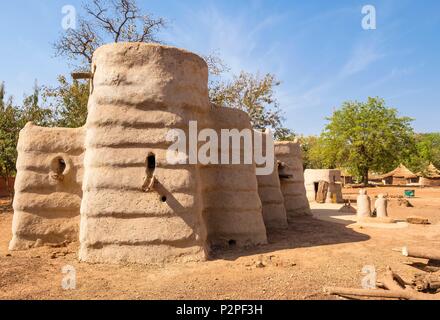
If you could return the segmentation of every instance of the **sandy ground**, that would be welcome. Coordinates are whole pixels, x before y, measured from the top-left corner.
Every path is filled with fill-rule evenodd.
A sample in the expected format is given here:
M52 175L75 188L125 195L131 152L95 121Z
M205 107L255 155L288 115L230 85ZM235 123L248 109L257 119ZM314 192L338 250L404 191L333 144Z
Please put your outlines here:
M314 217L299 217L287 230L269 233L269 244L255 249L214 252L210 261L183 265L169 265L165 267L138 266L91 265L77 262L76 255L78 244L74 243L64 248L39 248L24 252L8 252L7 247L11 234L12 213L4 201L0 201L0 299L288 299L339 299L334 297L329 297L323 293L323 286L361 287L362 271L363 266L374 265L379 275L388 265L404 277L410 278L421 271L405 262L423 263L427 261L406 258L390 249L406 245L411 246L440 248L440 189L417 190L417 198L411 201L416 207L391 209L391 216L401 218L414 214L428 217L433 221L433 225L409 225L402 228L384 228L380 224L375 227L356 225L350 216L339 212L340 205L312 205ZM75 290L63 290L61 285L63 277L62 268L69 264L76 269L77 281ZM388 191L400 194L402 190L391 189ZM349 193L357 190L344 190Z

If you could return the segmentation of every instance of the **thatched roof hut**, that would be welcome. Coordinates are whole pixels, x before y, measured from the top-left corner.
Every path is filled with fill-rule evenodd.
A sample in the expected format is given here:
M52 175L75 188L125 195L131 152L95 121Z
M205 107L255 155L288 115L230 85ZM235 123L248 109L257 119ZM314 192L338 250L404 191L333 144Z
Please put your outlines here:
M352 184L354 183L354 179L352 174L350 174L348 170L343 168L337 169L340 170L341 174L341 178L343 186Z
M435 167L431 162L423 171L418 174L420 177L420 185L423 186L440 186L440 170Z
M382 183L382 175L372 171L369 171L368 175L368 179L370 183L378 184Z
M389 185L403 185L414 184L419 182L419 176L411 171L407 167L402 164L400 164L397 168L390 172L382 175L380 177L384 182L384 184Z

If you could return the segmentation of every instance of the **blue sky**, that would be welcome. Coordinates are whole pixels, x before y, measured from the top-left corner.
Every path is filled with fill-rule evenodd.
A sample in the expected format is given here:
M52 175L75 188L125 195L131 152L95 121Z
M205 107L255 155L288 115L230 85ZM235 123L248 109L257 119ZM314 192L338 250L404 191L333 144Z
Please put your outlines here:
M413 1L407 0L358 1L354 0L312 0L308 1L292 0L216 0L138 0L140 6L157 16L166 18L170 26L159 35L165 43L203 54L217 51L235 74L243 70L262 73L275 73L282 84L277 91L278 99L285 113L287 126L301 134L319 134L326 122L325 118L345 100L365 100L369 96L379 96L385 98L389 106L398 108L401 114L415 118L414 127L419 132L440 131L440 0ZM30 93L35 79L41 84L48 85L55 84L57 75L69 73L68 63L62 58L55 58L52 44L62 31L61 24L62 17L61 8L65 5L74 5L80 13L82 0L15 0L1 3L0 17L0 80L5 81L7 92L15 96L15 100L20 102L24 93ZM362 17L361 8L368 4L374 5L377 12L377 30L364 30L361 25Z

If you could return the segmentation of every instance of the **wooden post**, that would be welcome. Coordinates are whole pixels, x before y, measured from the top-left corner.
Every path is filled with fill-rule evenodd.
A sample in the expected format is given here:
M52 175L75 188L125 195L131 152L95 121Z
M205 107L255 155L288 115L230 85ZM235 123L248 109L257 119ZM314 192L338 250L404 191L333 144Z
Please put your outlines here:
M407 257L418 258L434 260L440 261L440 251L437 251L433 249L417 248L413 248L403 247L401 252L403 253L401 254Z
M74 80L85 79L92 79L93 76L91 72L75 72L71 74L71 75Z
M416 293L411 291L405 290L396 290L364 289L341 288L337 287L330 287L323 290L330 295L337 295L347 297L354 297L359 296L364 297L381 298L411 300L440 300L440 294L430 294Z

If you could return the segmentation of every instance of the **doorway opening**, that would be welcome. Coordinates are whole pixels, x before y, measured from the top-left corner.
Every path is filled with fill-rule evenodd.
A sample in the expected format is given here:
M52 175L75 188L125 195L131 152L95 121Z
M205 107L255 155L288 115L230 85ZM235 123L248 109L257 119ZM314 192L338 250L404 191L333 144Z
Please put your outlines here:
M316 201L317 197L319 188L319 182L314 182L315 199Z

